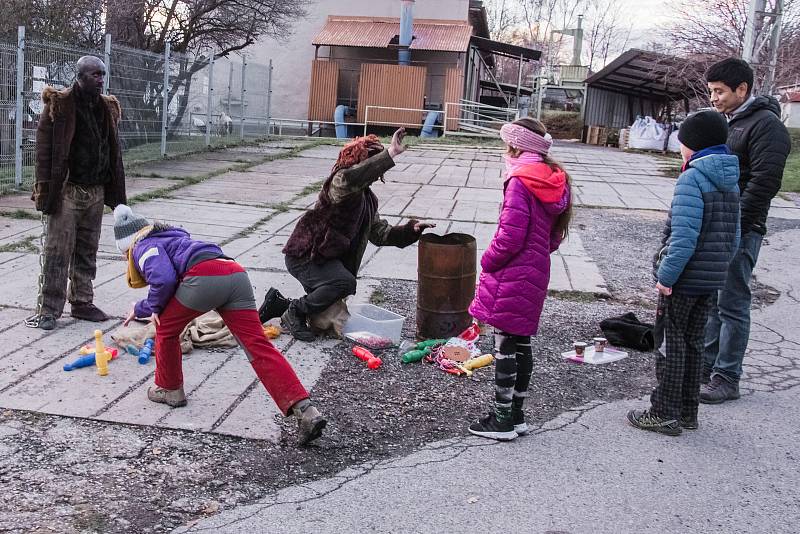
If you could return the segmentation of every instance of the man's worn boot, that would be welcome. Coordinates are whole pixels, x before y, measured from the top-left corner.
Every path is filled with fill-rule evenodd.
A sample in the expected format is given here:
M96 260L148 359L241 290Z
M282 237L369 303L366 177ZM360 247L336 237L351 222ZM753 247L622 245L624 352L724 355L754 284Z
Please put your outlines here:
M40 316L38 323L38 328L45 330L52 330L56 328L56 319L53 315L49 315L45 314Z
M73 304L71 307L71 314L73 318L75 318L93 322L102 322L108 320L109 318L104 312L91 303L86 304Z
M305 315L300 313L295 306L297 301L293 300L287 310L281 315L281 324L291 332L293 337L301 341L309 342L314 340L315 336L307 324Z
M175 390L169 390L156 386L148 388L147 395L149 400L153 402L166 404L172 407L181 407L186 406L187 402L183 387L181 387Z
M311 403L307 398L298 402L292 407L292 411L298 421L298 444L305 445L320 437L327 423L318 410Z
M731 382L716 374L711 377L710 383L701 387L699 397L700 402L706 404L720 404L726 401L739 399L740 397L738 382Z
M258 310L260 320L262 324L274 318L280 317L286 312L289 307L291 300L285 297L275 288L271 287L266 293L264 301Z

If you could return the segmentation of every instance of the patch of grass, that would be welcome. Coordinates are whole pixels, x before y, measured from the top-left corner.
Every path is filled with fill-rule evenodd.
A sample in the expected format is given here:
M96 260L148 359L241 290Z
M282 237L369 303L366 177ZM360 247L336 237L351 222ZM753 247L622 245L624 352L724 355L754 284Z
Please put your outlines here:
M792 145L792 150L787 159L782 181L781 191L786 192L793 192L800 193L800 128L788 128Z
M592 293L570 290L549 290L548 295L552 297L567 301L588 303L598 301L605 301L609 299L609 295L606 294Z
M197 184L209 179L232 171L239 172L243 172L258 165L271 161L292 158L305 150L321 145L315 140L310 142L299 145L283 153L267 155L256 160L229 166L200 175L181 179L172 185L160 188L134 196L128 199L128 204L131 205L150 200L167 197L170 193L188 186Z
M12 211L6 211L0 210L0 216L6 217L14 219L39 220L41 217L39 214L25 210L21 209L17 209Z
M797 152L792 152L787 159L782 181L781 191L788 192L800 192L800 150Z
M369 302L374 305L379 306L385 303L387 299L387 297L383 291L379 288L374 291L370 297Z
M298 195L298 198L314 193L319 191L324 181L318 181L303 188Z
M0 253L5 252L20 252L37 253L40 251L33 242L38 239L38 236L30 236L20 241L0 246Z

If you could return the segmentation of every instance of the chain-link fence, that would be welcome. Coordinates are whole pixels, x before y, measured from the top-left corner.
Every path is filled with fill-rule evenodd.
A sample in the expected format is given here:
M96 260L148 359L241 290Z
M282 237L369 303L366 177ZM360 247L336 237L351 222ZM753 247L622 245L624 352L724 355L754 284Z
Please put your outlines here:
M0 42L0 191L32 186L35 151L35 133L39 116L44 107L40 96L45 87L65 88L75 83L75 63L82 55L94 55L104 60L108 71L106 91L118 99L123 109L119 132L126 164L202 150L210 147L267 137L272 67L238 58L211 58L212 54L196 57L170 53L158 54L114 44L108 38L104 50L81 49L60 43L25 40L23 28L17 43Z
M16 103L16 73L17 51L16 45L0 42L0 189L4 188L6 184L14 184L15 177L16 137L15 127Z

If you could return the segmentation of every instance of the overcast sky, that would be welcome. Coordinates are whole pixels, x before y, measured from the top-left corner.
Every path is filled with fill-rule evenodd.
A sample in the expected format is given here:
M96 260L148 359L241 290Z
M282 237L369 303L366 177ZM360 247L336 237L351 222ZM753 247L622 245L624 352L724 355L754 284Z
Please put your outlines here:
M669 21L669 2L662 0L620 0L625 6L627 12L631 14L633 25L633 30L631 38L631 47L642 46L646 44L649 40L649 35L652 29Z

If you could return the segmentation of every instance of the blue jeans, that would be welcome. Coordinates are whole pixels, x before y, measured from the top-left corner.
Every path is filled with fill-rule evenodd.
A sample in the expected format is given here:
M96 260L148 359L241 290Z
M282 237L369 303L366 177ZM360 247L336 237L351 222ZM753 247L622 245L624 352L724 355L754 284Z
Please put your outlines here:
M749 285L752 273L758 258L763 236L757 232L751 231L742 236L739 248L729 266L725 287L715 295L706 326L705 335L704 365L714 373L731 382L738 383L742 373L742 365L749 338L750 326L751 293Z

